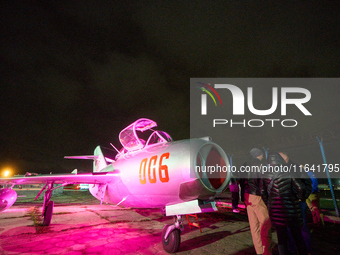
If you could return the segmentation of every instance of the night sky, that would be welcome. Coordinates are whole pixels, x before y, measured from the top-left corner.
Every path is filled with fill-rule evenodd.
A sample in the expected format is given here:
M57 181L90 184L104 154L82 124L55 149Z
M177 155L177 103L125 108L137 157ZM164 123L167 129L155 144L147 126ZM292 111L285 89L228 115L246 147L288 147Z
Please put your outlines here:
M264 1L161 1L2 1L0 8L1 30L0 63L0 167L11 166L17 173L34 172L42 173L71 171L74 167L85 171L90 170L92 162L65 160L64 155L91 155L97 144L110 149L110 141L120 148L117 135L127 125L142 117L153 119L158 123L158 129L168 132L175 140L190 138L190 77L340 77L340 5L338 1L298 1L283 4ZM318 96L334 103L326 110L340 111L336 100L340 94L338 86L326 93L321 87ZM336 139L339 134L340 120L333 119L330 126L312 131ZM246 132L240 139L249 139ZM312 133L305 124L307 134Z

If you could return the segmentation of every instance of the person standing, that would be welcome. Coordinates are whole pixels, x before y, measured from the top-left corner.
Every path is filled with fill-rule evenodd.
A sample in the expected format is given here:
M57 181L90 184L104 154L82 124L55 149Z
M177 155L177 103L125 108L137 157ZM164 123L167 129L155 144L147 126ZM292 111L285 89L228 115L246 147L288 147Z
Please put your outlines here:
M295 163L290 159L287 153L283 152L279 152L280 156L283 158L287 165L291 169L298 169L297 173L295 173L295 177L300 179L303 183L305 187L305 190L306 194L310 194L312 191L312 181L309 175L307 174L302 166ZM300 200L299 203L301 209L303 222L301 229L302 236L303 238L309 254L313 254L312 249L312 239L310 230L308 224L306 212L307 205L306 201ZM290 252L294 254L296 253L296 245L294 241L294 239L291 233L290 229L288 229L288 236L289 234L288 243L288 247Z
M267 207L264 202L261 196L261 182L260 173L262 172L262 168L265 164L265 162L262 162L263 158L263 153L259 148L254 148L250 150L250 160L243 164L243 166L253 169L255 171L244 171L248 174L240 180L241 188L243 189L241 193L244 194L242 199L246 206L250 228L252 236L254 246L257 254L270 255L272 254L271 249L271 224L269 216Z
M310 177L312 181L312 191L308 198L307 197L306 202L312 214L313 220L313 222L317 227L324 226L323 214L321 212L320 205L319 200L320 202L319 196L318 181L315 174L311 171L309 171L308 174Z
M276 153L269 153L268 156L269 171L265 173L262 180L263 184L261 192L264 200L268 207L271 223L275 228L277 233L279 254L284 255L289 254L288 247L288 228L290 230L296 244L299 255L308 255L307 249L301 232L301 228L303 224L301 208L300 207L299 200L304 202L309 195L303 182L299 178L295 178L285 171L284 167L289 168L287 164L279 154L275 152Z
M239 188L237 179L232 175L231 176L229 184L229 188L231 193L232 199L232 209L233 213L238 213L240 212L238 207L239 201Z

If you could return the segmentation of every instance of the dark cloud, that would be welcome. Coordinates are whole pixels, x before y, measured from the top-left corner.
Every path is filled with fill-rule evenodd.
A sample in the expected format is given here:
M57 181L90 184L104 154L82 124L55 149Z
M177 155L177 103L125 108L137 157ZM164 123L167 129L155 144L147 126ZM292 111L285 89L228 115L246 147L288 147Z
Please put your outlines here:
M120 130L138 118L147 117L157 121L160 129L167 131L175 140L189 138L189 103L190 99L189 82L190 77L339 77L339 4L332 1L312 1L307 4L301 1L293 4L241 2L209 1L184 2L162 1L102 1L98 2L88 1L8 1L1 4L0 19L2 30L0 52L2 85L0 89L1 147L0 154L2 165L8 162L16 162L20 171L36 171L41 172L59 169L66 171L79 163L64 161L63 155L90 154L97 144L107 146L111 142L118 144L117 136ZM336 101L336 93L320 89L318 93L327 99L313 104L315 114L322 113L332 119L339 108L331 104ZM334 123L330 122L328 127L319 126L320 132L331 129ZM334 106L334 112L327 111Z

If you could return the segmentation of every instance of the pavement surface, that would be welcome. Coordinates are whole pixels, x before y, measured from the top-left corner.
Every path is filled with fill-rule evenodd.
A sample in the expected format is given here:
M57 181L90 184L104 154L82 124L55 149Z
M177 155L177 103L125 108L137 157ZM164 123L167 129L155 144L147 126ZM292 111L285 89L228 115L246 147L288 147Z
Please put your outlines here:
M41 226L41 212L42 200L33 202L31 197L19 197L17 203L4 212L0 213L0 254L117 254L167 254L163 249L161 239L162 230L165 225L173 223L173 218L161 215L159 209L144 209L117 207L113 205L99 205L99 201L94 198L86 191L64 191L64 193L51 198L55 202L53 219L50 226ZM181 245L178 254L233 254L237 255L246 254L255 254L246 213L243 208L239 214L232 213L227 199L219 204L219 212L199 214L198 219L202 232L196 227L189 228L187 219L183 216L184 230L181 235ZM336 224L338 218L330 215L332 222L326 222L325 228L312 228L314 254L339 254L340 250L339 238L340 234L340 224ZM277 244L276 234L273 230L273 244ZM273 254L278 254L276 245L273 250Z

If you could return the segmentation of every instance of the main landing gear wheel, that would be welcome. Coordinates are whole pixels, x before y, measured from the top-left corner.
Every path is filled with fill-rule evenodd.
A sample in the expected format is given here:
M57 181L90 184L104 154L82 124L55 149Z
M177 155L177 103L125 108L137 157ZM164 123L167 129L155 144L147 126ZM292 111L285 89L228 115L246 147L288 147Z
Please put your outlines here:
M50 225L53 213L54 202L52 201L48 201L47 206L45 207L43 223L42 225L44 226L48 226Z
M171 231L166 239L165 238L166 233L168 229L168 228L172 226L172 225L167 224L163 229L162 234L162 240L163 248L166 252L170 253L174 253L178 251L180 244L181 239L180 238L180 230L176 228Z

